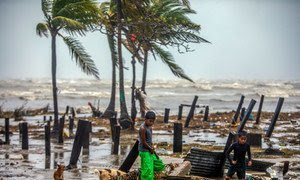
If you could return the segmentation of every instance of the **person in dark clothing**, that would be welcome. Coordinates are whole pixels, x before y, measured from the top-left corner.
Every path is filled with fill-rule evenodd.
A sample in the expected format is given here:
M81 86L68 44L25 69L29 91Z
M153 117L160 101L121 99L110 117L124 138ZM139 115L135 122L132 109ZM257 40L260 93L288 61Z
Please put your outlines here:
M252 164L251 154L250 147L250 146L247 142L246 144L247 138L247 133L244 131L242 131L238 133L238 141L232 144L229 148L226 153L227 158L230 163L230 168L229 166L228 171L226 176L226 180L229 180L236 172L239 179L245 179L246 165L245 158L246 152L248 155L248 160L249 158L248 165L249 166L253 165ZM234 155L232 160L230 156L231 151L234 151Z

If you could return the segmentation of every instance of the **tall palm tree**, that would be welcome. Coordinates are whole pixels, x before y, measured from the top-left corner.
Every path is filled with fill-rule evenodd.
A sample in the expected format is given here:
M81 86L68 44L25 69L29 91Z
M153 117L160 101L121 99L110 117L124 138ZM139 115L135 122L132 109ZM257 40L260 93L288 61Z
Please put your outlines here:
M61 37L68 47L70 52L71 56L79 66L84 73L91 75L99 79L99 74L94 62L79 41L75 39L70 36L65 36L60 33L62 29L69 34L73 35L74 34L84 35L84 34L88 29L93 27L93 24L97 22L98 17L98 10L95 2L91 0L74 0L70 1L66 0L41 0L42 9L45 19L45 21L37 24L36 29L36 33L40 36L44 36L48 37L50 32L51 38L51 48L52 52L51 56L52 64L52 91L53 95L54 117L54 122L55 126L54 130L57 130L58 118L58 104L57 95L56 72L57 61L56 54L56 40L57 36Z

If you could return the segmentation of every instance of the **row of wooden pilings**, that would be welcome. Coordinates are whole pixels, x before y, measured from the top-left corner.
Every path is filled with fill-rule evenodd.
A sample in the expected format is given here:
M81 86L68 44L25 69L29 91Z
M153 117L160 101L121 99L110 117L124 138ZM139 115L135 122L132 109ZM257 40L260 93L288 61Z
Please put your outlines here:
M69 164L68 168L76 167L77 163L81 150L85 151L89 149L89 139L92 126L91 122L84 120L80 120L79 119L75 136ZM113 154L118 154L121 128L117 121L116 115L110 119L112 139L113 143ZM183 123L174 123L173 152L182 152L182 145ZM50 157L51 151L51 124L52 116L50 116L50 120L46 121L46 116L44 116L45 127L45 155ZM185 105L183 104L179 106L178 119L182 119L182 110L184 106L189 106L191 107L188 115L186 119L184 127L188 127L190 122L194 115L195 108L200 106L196 105L198 97L199 96L195 96L192 105ZM280 97L274 114L271 120L271 123L266 134L266 137L270 137L273 131L281 109L284 99ZM20 122L19 125L20 131L20 135L22 138L22 149L28 149L28 122ZM63 116L58 124L54 124L52 132L57 133L57 143L64 143L63 132L65 120L65 116ZM248 108L244 114L237 132L239 132L243 130L247 120L248 120L256 101L252 99L249 104ZM136 157L136 152L133 156L131 152L130 152L128 156L120 168L122 170L126 171L132 162L131 156ZM9 120L7 117L5 120L5 140L6 144L9 144ZM244 100L244 96L242 96L235 114L232 121L237 121ZM262 95L256 119L256 123L259 123L259 119L261 112L264 97ZM74 117L69 116L69 133L72 134L74 126ZM205 109L203 121L208 121L209 107L204 105ZM164 123L168 123L169 117L170 109L165 109ZM224 151L228 148L231 143L232 136L229 135ZM136 150L136 145L135 145L131 151L137 151Z

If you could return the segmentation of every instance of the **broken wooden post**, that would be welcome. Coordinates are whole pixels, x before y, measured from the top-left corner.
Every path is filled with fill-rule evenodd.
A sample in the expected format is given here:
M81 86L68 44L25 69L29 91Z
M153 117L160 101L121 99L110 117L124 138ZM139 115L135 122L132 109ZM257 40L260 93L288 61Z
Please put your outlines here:
M242 131L243 130L246 123L249 118L252 111L255 105L256 101L253 99L252 98L247 109L246 113L241 122L240 126L239 126L237 131L238 133Z
M273 131L277 120L281 110L284 100L284 98L280 97L278 101L276 109L274 114L271 120L271 123L267 131L266 136L267 137L271 137Z
M27 122L23 122L21 123L22 125L21 127L22 131L22 149L28 150L28 126Z
M247 142L250 146L254 146L261 147L262 145L262 135L260 134L252 133L248 133L247 136Z
M170 110L169 108L165 108L164 121L164 123L168 123L169 118L169 114Z
M120 125L116 125L114 126L115 136L113 142L113 154L116 154L117 155L119 151L119 146L120 136L120 132L121 128Z
M47 124L51 130L51 121L49 120L48 119Z
M191 107L190 110L189 114L188 114L185 124L184 128L185 127L186 129L189 125L191 119L193 118L196 104L198 99L198 96L195 96Z
M283 171L283 175L284 177L287 172L288 172L289 168L289 161L284 161Z
M261 113L264 100L264 95L261 95L260 103L259 106L258 111L256 117L256 124L259 124Z
M46 116L43 116L43 122L46 122Z
M241 122L245 114L246 108L244 106L241 110L240 120Z
M70 135L73 134L74 120L75 119L70 116L69 117L69 131Z
M203 116L203 121L208 121L209 111L209 106L206 106L205 109L204 118Z
M76 133L74 140L73 146L70 159L69 165L66 167L69 169L77 166L77 162L81 151L82 145L83 147L83 142L85 141L86 133L88 133L89 123L89 121L83 120L79 120L78 123Z
M183 128L182 123L174 123L174 131L173 146L173 150L174 154L176 152L182 152L182 132Z
M116 124L117 126L117 120L115 116L112 116L110 119L111 134L111 137L113 141L115 137L115 128L114 128Z
M23 140L21 139L22 137L22 123L20 121L19 126L19 141Z
M183 107L182 105L179 105L178 118L178 120L181 120L182 119L182 115Z
M10 144L9 133L9 118L5 118L5 144Z
M89 154L89 150L90 136L92 125L92 123L88 121L88 125L87 130L86 128L87 133L85 133L84 140L82 146L83 144L83 154L89 155L87 154Z
M69 106L66 106L66 110L65 115L68 115L69 110Z
M64 134L63 133L64 129L64 125L65 117L63 116L64 117L60 118L59 128L58 135L58 143L63 143L64 141L64 136L63 138Z
M46 156L50 156L51 153L50 148L50 127L48 124L44 126L45 132L45 154Z
M236 123L239 116L239 114L243 104L245 96L243 95L242 95L239 103L237 109L233 118L232 117L232 122L230 123L235 124Z
M224 154L225 156L225 154L232 143L234 141L235 135L233 132L230 132L227 139L223 152Z
M124 172L128 173L138 156L139 154L138 148L139 142L137 139L134 145L130 151L126 158L122 164L119 169L120 170Z
M75 118L76 116L76 112L74 107L71 107L71 110L72 118Z

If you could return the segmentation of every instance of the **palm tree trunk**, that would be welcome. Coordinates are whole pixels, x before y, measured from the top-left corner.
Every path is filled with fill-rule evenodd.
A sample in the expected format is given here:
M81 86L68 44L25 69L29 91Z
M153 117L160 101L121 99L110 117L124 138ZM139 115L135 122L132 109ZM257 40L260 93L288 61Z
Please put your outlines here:
M112 83L111 94L110 101L109 105L102 116L102 117L109 118L114 114L115 110L115 104L116 88L116 60L118 60L113 57L115 57L113 53L114 52L111 52L112 68ZM112 41L113 41L114 35L108 35L107 38L112 38L107 40Z
M125 98L124 81L124 73L123 69L124 69L123 65L122 54L121 34L121 0L117 0L118 12L117 14L118 18L118 26L117 30L118 34L118 51L119 69L119 84L120 102L120 106L121 112L120 119L130 119L128 113Z
M145 50L144 61L143 72L142 83L141 90L145 93L146 93L145 89L146 85L147 71L148 57L148 50Z
M54 116L54 126L53 131L56 132L58 131L58 106L57 93L56 76L56 68L57 64L56 53L56 33L52 33L51 35L52 39L51 43L52 57L52 88L53 98Z
M131 60L132 66L132 71L133 75L132 80L132 85L131 89L132 87L131 98L131 118L133 122L133 126L132 127L134 128L135 121L137 113L136 104L135 97L135 93L136 85L135 87L136 77L136 73L135 64L136 62L134 56L132 56L132 62Z

